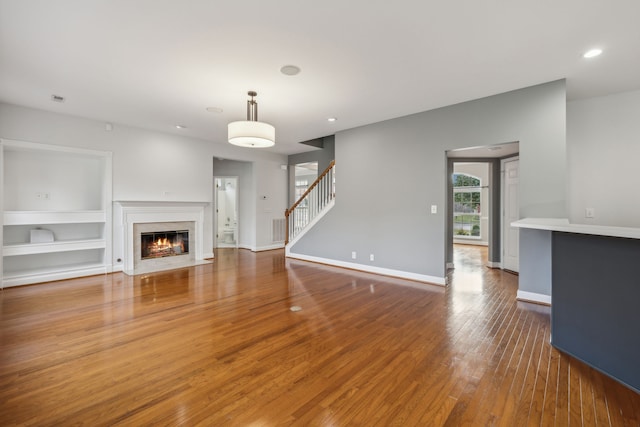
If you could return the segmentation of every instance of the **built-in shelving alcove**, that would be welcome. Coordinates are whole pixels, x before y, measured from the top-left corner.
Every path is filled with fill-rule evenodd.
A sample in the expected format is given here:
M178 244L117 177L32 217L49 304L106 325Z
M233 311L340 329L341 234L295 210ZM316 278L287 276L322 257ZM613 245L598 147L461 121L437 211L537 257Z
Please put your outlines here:
M14 286L111 272L111 153L70 147L1 139L2 184L2 287Z

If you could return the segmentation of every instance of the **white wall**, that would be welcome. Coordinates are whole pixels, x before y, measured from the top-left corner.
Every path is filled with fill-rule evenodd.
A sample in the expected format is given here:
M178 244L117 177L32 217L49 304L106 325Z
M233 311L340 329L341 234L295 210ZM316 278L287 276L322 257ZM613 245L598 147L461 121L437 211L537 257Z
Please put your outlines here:
M141 129L115 123L112 131L105 131L105 122L0 103L0 138L109 151L113 153L113 201L189 201L210 203L205 213L205 254L210 253L213 247L213 173L212 158L223 158L253 162L259 172L253 178L261 180L261 192L272 195L273 210L281 200L286 200L286 181L280 179L280 170L272 165L287 164L286 156L259 150L247 149L233 146L223 141L217 143L189 137L187 129L184 136ZM265 212L255 209L250 211L254 218L256 240L262 241L266 222L261 216ZM114 236L113 260L123 257L123 248L118 236Z
M640 90L613 95L567 102L567 127L569 218L571 222L602 225L634 227L640 227L640 199L634 189L637 184L640 158ZM585 208L594 208L595 218L585 218Z
M99 158L67 153L27 151L6 151L5 156L5 177L11 177L10 182L4 189L4 210L104 210L104 193L95 189L103 189L104 175L103 160ZM33 196L38 193L46 193L48 197L44 198L37 198ZM84 178L79 181L78 176Z
M282 243L276 244L273 241L272 231L274 219L284 218L284 212L287 207L287 196L286 191L280 191L281 188L287 189L287 179L288 171L280 167L287 164L284 162L262 161L264 162L254 162L254 176L257 199L256 204L257 231L256 234L256 248L253 250L266 250L284 246Z

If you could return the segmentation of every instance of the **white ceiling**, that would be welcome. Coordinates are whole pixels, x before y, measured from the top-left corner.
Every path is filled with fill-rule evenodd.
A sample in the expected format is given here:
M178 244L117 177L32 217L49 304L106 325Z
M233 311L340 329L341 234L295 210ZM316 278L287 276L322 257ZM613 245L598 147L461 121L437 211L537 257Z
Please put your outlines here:
M568 99L585 98L640 88L640 0L541 0L525 2L489 0L434 1L430 0L327 0L315 2L296 0L181 0L0 0L0 101L111 122L187 135L225 144L227 122L246 119L246 91L258 91L259 118L276 126L277 146L265 150L290 154L313 149L298 142L328 135L337 131L567 77ZM280 74L280 67L289 64L299 65L303 72L293 77ZM592 46L604 49L602 56L587 61L580 56ZM51 102L52 93L66 97L64 104ZM207 113L206 107L223 108L223 113ZM338 117L335 123L327 123L327 117ZM177 130L175 124L187 125L187 129Z

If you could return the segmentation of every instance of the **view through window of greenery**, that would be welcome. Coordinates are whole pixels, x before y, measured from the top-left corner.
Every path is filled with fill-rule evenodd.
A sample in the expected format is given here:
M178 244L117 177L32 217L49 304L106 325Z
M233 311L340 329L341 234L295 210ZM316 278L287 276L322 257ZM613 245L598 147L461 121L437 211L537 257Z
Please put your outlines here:
M481 190L481 183L479 178L469 175L458 173L453 175L454 197L454 236L459 237L463 237L480 238L480 224L481 208L480 204Z

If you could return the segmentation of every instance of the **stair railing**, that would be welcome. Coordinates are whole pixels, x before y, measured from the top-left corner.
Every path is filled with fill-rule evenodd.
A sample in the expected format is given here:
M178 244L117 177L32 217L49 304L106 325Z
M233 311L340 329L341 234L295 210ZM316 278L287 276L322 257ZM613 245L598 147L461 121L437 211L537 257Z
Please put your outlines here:
M314 220L324 209L327 205L335 199L335 159L318 177L301 196L289 209L285 210L286 225L285 236L285 245L287 244Z

